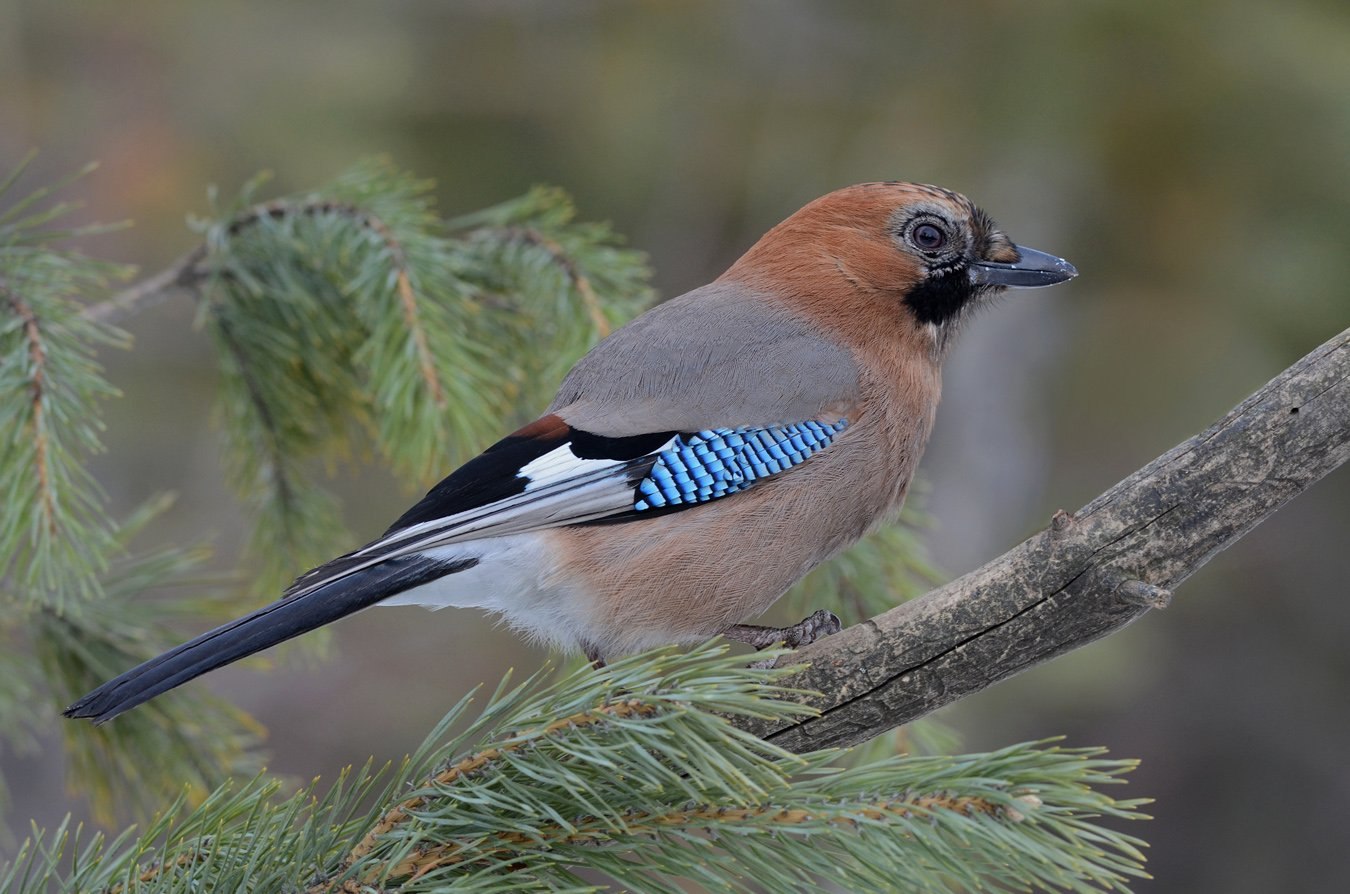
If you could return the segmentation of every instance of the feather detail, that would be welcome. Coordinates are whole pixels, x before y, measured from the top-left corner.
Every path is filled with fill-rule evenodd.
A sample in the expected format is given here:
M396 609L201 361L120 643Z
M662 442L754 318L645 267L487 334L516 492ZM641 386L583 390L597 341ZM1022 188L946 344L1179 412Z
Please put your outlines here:
M746 489L762 478L780 473L806 460L815 452L828 446L836 435L847 426L847 419L830 424L810 421L796 424L749 429L715 429L675 437L671 447L660 452L648 476L638 483L639 494L633 508L638 511L702 503Z

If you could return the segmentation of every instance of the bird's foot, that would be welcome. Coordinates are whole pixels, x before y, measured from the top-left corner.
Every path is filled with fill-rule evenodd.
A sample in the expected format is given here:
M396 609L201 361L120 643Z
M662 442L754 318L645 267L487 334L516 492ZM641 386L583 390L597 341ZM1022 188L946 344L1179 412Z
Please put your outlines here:
M755 625L733 625L721 632L728 639L748 644L758 651L782 642L788 648L796 649L838 632L843 628L839 618L830 611L820 609L798 623L787 627L778 628ZM751 667L769 667L774 661L767 660L753 663Z
M582 650L586 658L590 663L593 669L600 670L606 667L607 663L604 658L598 647L589 643L583 643Z

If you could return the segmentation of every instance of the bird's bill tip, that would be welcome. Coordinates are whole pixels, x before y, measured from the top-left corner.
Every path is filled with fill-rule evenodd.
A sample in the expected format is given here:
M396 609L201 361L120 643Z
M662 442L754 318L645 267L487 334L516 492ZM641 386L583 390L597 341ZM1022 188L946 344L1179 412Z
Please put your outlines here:
M1078 276L1078 270L1068 261L1051 254L1019 245L1016 248L1021 259L1015 263L1002 263L983 261L972 264L970 268L970 280L976 285L1019 288L1033 288L1054 285Z

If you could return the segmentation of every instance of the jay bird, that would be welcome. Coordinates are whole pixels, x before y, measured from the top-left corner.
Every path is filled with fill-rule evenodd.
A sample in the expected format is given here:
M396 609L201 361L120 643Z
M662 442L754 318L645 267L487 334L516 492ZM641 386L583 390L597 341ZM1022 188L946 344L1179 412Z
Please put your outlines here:
M102 722L207 672L372 605L470 606L487 610L532 639L583 652L594 661L663 644L696 642L720 634L761 647L780 640L796 646L840 626L827 611L783 630L743 624L768 608L793 582L898 511L930 433L939 399L941 365L963 320L1005 288L1048 286L1077 275L1068 261L1015 244L962 194L905 181L857 184L816 199L768 232L717 280L657 306L604 339L572 368L544 415L490 447L440 482L375 541L300 576L278 601L191 640L107 682L69 707L64 714Z

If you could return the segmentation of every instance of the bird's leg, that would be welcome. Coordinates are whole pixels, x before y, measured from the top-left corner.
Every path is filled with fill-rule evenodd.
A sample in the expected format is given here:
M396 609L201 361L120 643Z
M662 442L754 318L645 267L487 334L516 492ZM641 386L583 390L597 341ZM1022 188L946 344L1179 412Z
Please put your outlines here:
M584 644L583 651L585 656L596 671L606 667L606 663L601 654L599 648L590 644Z
M781 628L739 624L731 626L722 631L722 636L735 641L745 643L759 651L782 641L788 648L799 648L824 637L838 632L843 628L838 616L826 610L818 610L808 617L793 625Z

